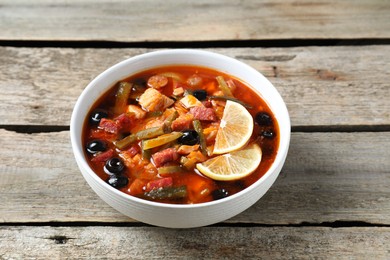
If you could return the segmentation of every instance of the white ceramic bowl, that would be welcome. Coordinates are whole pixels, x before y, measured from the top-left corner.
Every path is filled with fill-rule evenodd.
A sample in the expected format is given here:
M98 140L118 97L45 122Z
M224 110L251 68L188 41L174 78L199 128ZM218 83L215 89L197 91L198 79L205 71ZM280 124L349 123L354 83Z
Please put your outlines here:
M94 191L107 203L120 212L136 220L153 225L174 228L187 228L205 226L226 220L240 213L248 208L262 197L275 181L284 163L288 150L290 139L290 118L285 104L277 90L263 75L251 67L235 59L222 55L206 51L185 49L177 50L164 50L144 54L130 58L109 68L90 82L80 96L73 110L70 126L71 141L75 158L82 174ZM186 205L173 205L147 201L126 194L110 186L96 175L87 163L82 144L82 130L84 121L89 111L96 100L118 81L138 72L155 67L174 64L194 65L212 68L234 76L245 82L267 101L278 122L280 130L280 144L276 159L266 174L251 186L238 193L223 199L205 203Z

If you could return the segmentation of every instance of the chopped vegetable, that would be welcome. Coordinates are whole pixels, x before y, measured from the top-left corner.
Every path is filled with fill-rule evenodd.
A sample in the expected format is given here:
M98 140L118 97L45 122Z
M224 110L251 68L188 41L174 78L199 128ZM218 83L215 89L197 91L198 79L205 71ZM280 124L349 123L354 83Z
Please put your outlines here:
M144 142L146 141L142 140L141 147L142 147L141 152L142 150L142 158L146 160L150 161L152 155L151 150L148 150L144 149Z
M217 76L216 78L219 84L219 86L224 95L229 97L233 97L233 95L231 91L226 82L222 76Z
M163 126L159 127L154 127L143 130L140 131L134 134L132 134L126 137L121 140L114 143L117 148L122 149L126 148L128 146L133 143L137 141L156 137L162 135L166 132L165 131Z
M126 108L129 96L132 88L132 84L127 82L120 82L119 85L116 95L115 104L114 110L116 114L119 114L126 110L125 108Z
M160 146L166 144L175 140L182 136L182 133L180 132L172 132L170 133L161 135L155 138L146 140L143 143L143 149L145 149L145 150Z
M249 109L253 108L252 107L252 106L233 97L223 96L209 96L210 99L214 99L227 100L233 101L238 103Z
M174 166L166 166L160 167L158 168L158 172L160 175L169 174L180 172L181 172L183 171L182 167L181 167L177 165L172 165Z
M182 166L186 169L189 170L193 170L195 168L195 164L197 163L195 158L187 159L189 158L183 157L186 158L182 160L183 162Z
M183 198L187 196L187 187L185 186L181 186L179 187L168 187L164 188L154 189L148 192L145 192L144 195L147 198L155 200L156 199L162 200L165 199L178 199Z
M203 104L194 96L190 94L188 94L180 100L181 104L186 108L188 109L192 107L203 107Z
M151 112L147 112L146 117L146 118L155 117L161 116L163 113L162 111L155 111Z
M183 76L177 73L173 72L163 72L165 73L161 73L158 75L164 76L170 78L171 78L180 82L184 82L184 80Z
M164 125L167 129L167 131L171 131L171 127L172 123L179 115L179 113L175 110L173 113L168 116L164 122Z
M207 156L208 155L206 141L203 133L203 129L201 124L199 120L194 120L193 123L194 128L197 133L198 133L199 137L200 149L203 155Z

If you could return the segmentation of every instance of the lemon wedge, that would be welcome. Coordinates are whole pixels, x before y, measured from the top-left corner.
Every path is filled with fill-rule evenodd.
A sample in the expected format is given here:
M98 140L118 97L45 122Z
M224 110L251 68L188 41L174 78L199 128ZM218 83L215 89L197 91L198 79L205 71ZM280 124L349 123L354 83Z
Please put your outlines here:
M219 128L216 137L213 154L222 154L237 150L245 146L250 138L252 134L254 125L252 116L244 106L236 102L228 100L225 107Z
M201 173L210 178L214 180L223 181L228 181L237 180L247 176L252 173L257 169L260 164L262 156L262 152L260 147L254 143L240 150L218 156L210 159L202 163L198 163L196 167Z

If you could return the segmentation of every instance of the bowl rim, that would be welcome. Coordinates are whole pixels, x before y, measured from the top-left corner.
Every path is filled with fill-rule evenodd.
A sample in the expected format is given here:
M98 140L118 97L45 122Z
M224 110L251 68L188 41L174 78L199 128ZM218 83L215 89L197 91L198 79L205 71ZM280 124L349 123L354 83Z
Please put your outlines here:
M91 81L86 86L78 98L72 112L70 123L70 136L72 148L78 166L83 168L95 181L117 195L127 200L154 207L177 209L192 209L210 207L214 205L232 201L246 193L250 192L255 189L268 179L273 172L276 171L278 166L283 164L288 152L290 142L291 130L291 123L288 111L285 103L279 92L269 80L261 73L247 64L231 57L225 55L210 51L194 49L170 49L166 50L158 50L136 55L119 62L111 66L102 72ZM281 134L279 144L278 151L275 160L265 174L252 184L246 188L237 193L222 199L207 202L192 204L173 204L150 201L133 196L123 192L109 185L96 174L91 168L87 162L85 156L82 146L81 136L76 136L78 126L81 130L81 135L85 119L78 116L82 103L92 90L100 81L124 66L128 66L133 63L136 63L145 58L153 58L160 55L176 55L178 54L204 56L209 56L226 62L233 63L252 73L266 81L273 89L276 98L280 100L283 107L279 108L285 116L285 134ZM191 63L181 62L183 63L167 63L163 65L152 65L140 71L141 72L150 68L173 65L191 65ZM104 92L108 90L112 85L104 86ZM262 94L252 86L250 87L260 95ZM237 77L248 85L244 79ZM209 67L212 69L223 71L220 69ZM128 75L139 73L136 71ZM196 67L201 65L194 64ZM114 82L121 80L117 79Z

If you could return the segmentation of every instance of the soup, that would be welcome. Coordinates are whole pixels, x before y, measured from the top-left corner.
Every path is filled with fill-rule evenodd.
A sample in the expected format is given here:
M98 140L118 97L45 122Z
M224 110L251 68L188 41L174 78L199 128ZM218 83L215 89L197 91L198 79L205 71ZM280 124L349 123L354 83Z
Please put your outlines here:
M243 82L236 78L221 72L202 67L182 65L175 65L150 69L136 74L118 82L97 100L89 112L83 128L83 143L89 165L99 177L115 188L130 195L144 199L163 203L184 204L203 203L228 197L246 188L261 178L272 164L277 154L279 143L279 129L278 124L271 110L261 97ZM248 162L238 161L239 168L223 164L216 167L218 158L239 158L243 154L252 156L253 152L261 156ZM244 125L236 125L223 147L220 137L228 131L225 126L231 122L224 120L239 112L243 115L239 114L234 120L249 119ZM242 130L250 132L246 137L236 135ZM234 139L238 139L238 147L229 143ZM222 168L222 172L214 174L214 170Z

